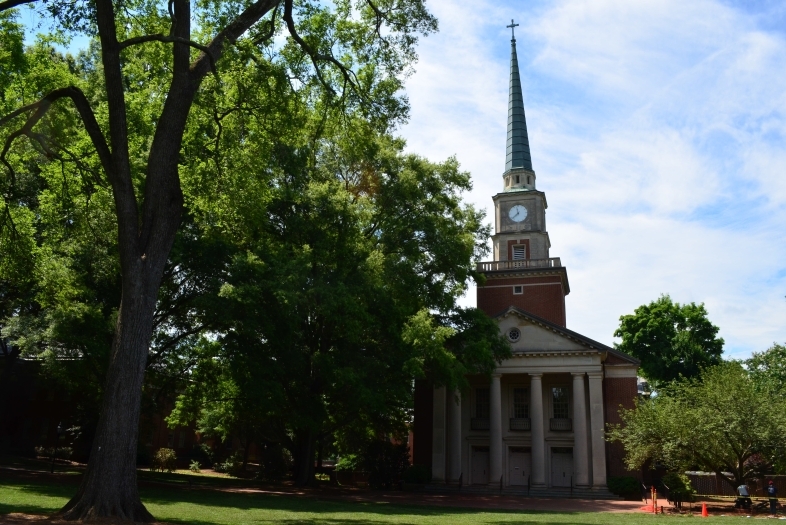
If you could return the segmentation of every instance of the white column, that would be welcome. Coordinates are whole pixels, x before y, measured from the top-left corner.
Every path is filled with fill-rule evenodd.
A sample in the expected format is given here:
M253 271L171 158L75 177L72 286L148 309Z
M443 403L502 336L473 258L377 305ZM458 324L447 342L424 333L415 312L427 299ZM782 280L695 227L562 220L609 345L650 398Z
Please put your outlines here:
M433 421L432 460L432 481L444 481L446 468L445 454L446 442L445 438L446 424L446 387L434 388L433 405Z
M591 435L593 476L592 483L594 488L606 488L605 424L603 406L603 401L602 382L603 376L602 372L588 372L590 405L590 421Z
M448 434L449 450L449 481L457 484L461 471L462 460L461 455L462 439L461 432L462 428L461 421L461 402L460 391L456 390L448 397L448 408L449 430Z
M530 374L530 403L531 431L531 467L532 471L531 484L534 486L545 486L545 455L544 416L543 407L542 374Z
M576 486L585 487L589 485L587 434L587 425L586 421L587 415L585 397L584 372L580 373L572 373L573 377L573 421L574 443L574 482Z
M502 473L502 415L500 374L492 374L491 378L490 395L490 410L489 451L489 481L490 485L498 486Z

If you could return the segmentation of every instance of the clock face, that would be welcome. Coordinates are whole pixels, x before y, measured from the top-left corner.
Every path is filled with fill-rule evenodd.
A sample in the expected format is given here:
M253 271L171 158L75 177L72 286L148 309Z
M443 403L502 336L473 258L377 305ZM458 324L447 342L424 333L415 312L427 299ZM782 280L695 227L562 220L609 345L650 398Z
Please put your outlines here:
M527 215L527 209L523 205L517 204L510 208L508 215L511 220L516 223L521 222L526 219Z

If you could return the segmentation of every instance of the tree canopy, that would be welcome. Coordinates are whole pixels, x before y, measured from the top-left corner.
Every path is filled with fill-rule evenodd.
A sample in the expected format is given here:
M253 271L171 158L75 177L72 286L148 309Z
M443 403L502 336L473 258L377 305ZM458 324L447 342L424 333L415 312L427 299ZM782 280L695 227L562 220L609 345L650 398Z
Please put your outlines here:
M40 215L31 208L45 202L46 192L70 196L51 205L52 219L67 237L73 227L98 228L109 241L110 257L98 259L115 267L103 276L119 279L114 289L117 305L112 313L111 350L107 351L101 410L88 468L77 495L68 504L64 516L73 519L110 515L137 520L152 520L137 496L135 463L142 386L154 332L168 323L158 310L160 285L167 278L174 279L170 291L186 291L170 256L183 220L188 184L185 168L198 157L212 169L201 188L223 188L252 181L224 168L222 151L216 150L226 118L254 106L254 93L278 92L285 96L269 99L268 109L290 109L299 105L361 116L378 129L389 129L406 117L407 105L400 88L415 58L417 35L435 30L437 25L421 1L301 2L270 0L192 4L186 0L163 2L91 2L9 0L1 3L3 42L12 42L10 58L0 54L0 60L20 65L17 31L9 8L30 3L56 32L47 38L61 42L78 33L92 38L89 50L78 57L62 57L46 45L56 65L48 76L47 61L38 62L41 83L28 83L25 68L3 70L1 83L5 89L0 127L3 210L0 234L4 249L35 255L2 267L16 282L4 287L3 293L17 293L18 303L38 304L38 298L29 301L33 282L19 288L22 263L54 262L48 275L73 280L72 263L41 256L47 242L38 237ZM289 155L276 139L282 113L271 111L266 136L235 135L247 173L255 160L276 158L285 165ZM91 291L50 282L58 305L67 305L66 293L76 293L80 303ZM210 120L199 120L191 109L202 100L216 111ZM244 74L255 83L225 81ZM103 214L101 225L89 221L95 213ZM207 143L207 149L188 151L188 146ZM84 263L93 272L91 256ZM83 319L73 308L67 314ZM319 132L307 135L319 141Z
M638 399L635 409L621 411L622 424L610 429L609 438L620 442L625 446L625 461L629 469L639 469L649 461L660 463L675 471L701 470L714 472L733 487L770 472L786 451L786 398L755 379L739 362L727 362L705 369L700 378L682 379L663 387L655 397Z
M764 352L754 352L751 358L745 361L745 365L752 375L757 381L767 385L770 390L774 392L781 392L786 393L786 345L775 344Z
M474 263L484 252L488 230L479 212L462 202L461 194L471 186L468 173L460 171L454 158L438 165L402 151L404 143L385 134L375 134L363 121L341 120L341 127L329 118L324 123L321 140L305 150L288 152L289 170L275 170L265 186L245 185L242 197L249 210L265 210L239 215L237 208L212 205L211 222L196 221L209 232L218 223L233 252L221 273L223 284L199 315L212 319L211 331L217 342L204 345L206 351L194 370L195 377L170 420L183 423L196 418L204 428L211 420L242 435L245 441L282 443L294 456L298 483L308 483L313 477L315 443L338 443L346 448L383 434L404 435L411 408L413 378L426 377L453 386L466 386L466 373L488 373L509 350L492 319L473 310L460 310L456 302L475 273ZM228 415L235 410L247 414L244 429ZM231 399L221 392L233 391ZM229 402L236 409L224 410Z
M724 340L717 336L719 328L711 323L704 305L695 303L683 304L673 302L667 294L654 301L636 308L633 314L620 316L620 326L613 335L622 339L615 347L641 361L641 373L655 385L664 384L682 377L691 378L698 376L702 368L721 363Z

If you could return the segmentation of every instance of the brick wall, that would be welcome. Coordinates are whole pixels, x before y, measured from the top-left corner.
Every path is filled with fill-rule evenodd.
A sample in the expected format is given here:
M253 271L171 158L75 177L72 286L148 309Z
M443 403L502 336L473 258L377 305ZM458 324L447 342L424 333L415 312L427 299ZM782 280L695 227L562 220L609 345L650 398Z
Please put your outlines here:
M565 302L561 276L550 276L523 278L495 279L488 279L485 287L477 286L477 306L490 316L496 315L511 306L515 306L558 325L566 327ZM513 293L513 285L524 285L522 294L517 295Z
M603 382L604 394L604 416L607 424L618 424L622 422L619 415L620 405L627 409L633 408L638 393L636 378L604 378ZM607 462L607 476L628 476L641 477L640 472L630 471L625 468L623 460L624 456L624 447L619 443L612 443L606 442Z

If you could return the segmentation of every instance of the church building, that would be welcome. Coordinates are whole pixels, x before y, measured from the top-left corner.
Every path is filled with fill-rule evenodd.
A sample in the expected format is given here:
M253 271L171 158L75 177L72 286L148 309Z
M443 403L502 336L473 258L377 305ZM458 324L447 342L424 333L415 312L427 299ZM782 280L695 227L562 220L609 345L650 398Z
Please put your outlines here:
M433 484L488 487L515 492L525 490L532 495L569 492L575 495L607 497L607 476L631 475L623 466L621 446L604 441L606 423L619 423L619 407L632 408L637 392L638 360L566 328L565 296L570 292L567 271L559 257L552 257L546 222L547 196L537 189L537 177L532 165L516 51L516 37L511 38L511 53L506 160L501 192L493 196L494 210L493 260L479 263L479 269L486 277L485 285L477 287L477 307L498 321L500 331L511 345L512 357L500 363L491 377L470 377L471 388L466 392L450 392L421 381L416 383L413 463L431 467Z

